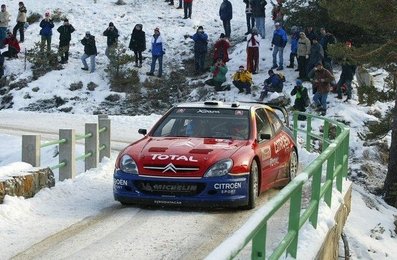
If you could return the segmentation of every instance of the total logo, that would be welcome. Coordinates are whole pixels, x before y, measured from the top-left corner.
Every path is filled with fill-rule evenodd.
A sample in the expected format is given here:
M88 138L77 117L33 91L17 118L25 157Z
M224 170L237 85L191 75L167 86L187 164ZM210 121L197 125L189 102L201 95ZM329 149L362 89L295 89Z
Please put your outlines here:
M152 155L152 160L166 160L181 161L194 162L198 162L198 160L194 159L194 157L193 156L175 155L156 154L155 154Z

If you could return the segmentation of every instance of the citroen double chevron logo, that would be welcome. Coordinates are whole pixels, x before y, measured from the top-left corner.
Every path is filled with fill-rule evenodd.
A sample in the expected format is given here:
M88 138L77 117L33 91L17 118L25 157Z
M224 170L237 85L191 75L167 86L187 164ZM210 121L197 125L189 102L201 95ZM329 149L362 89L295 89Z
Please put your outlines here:
M168 165L164 167L163 173L168 171L172 171L172 172L176 173L176 169L177 170L175 166L171 163L168 164Z

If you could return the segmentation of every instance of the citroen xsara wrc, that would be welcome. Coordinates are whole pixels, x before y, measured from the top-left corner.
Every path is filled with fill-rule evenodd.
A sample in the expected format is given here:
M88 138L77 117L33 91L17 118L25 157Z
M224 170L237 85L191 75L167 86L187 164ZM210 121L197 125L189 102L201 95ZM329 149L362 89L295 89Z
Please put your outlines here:
M144 204L231 207L254 208L260 193L270 188L284 186L297 174L298 164L297 148L288 125L288 114L284 108L258 103L224 103L217 101L180 104L170 109L154 126L149 132L145 129L138 130L144 137L125 148L117 157L114 173L114 199L124 204ZM280 117L280 110L284 118Z

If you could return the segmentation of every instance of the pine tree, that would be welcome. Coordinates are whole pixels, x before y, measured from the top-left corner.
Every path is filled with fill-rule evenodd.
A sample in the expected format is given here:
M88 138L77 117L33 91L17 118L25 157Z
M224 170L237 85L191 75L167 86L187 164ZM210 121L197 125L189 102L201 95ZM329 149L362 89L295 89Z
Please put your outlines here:
M372 44L359 43L356 48L348 51L341 45L336 45L330 48L330 54L337 59L340 58L345 58L357 64L366 64L385 68L390 73L393 78L392 88L397 92L397 69L396 65L397 59L397 30L394 28L397 23L397 0L323 0L319 3L323 8L327 9L329 17L332 20L359 27L366 35L376 35L377 43L370 40L366 42L372 42ZM389 157L388 170L384 184L384 198L387 203L397 208L397 94L395 94L395 106L392 113L392 126L391 124L392 136Z

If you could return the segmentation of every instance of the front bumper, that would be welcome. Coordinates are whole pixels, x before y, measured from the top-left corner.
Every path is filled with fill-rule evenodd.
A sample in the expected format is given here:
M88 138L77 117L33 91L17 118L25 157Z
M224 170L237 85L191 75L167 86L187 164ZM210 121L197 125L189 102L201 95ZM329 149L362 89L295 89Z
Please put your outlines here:
M248 205L249 175L245 175L233 176L229 175L218 177L202 178L198 179L180 178L162 178L144 177L125 173L119 169L114 172L114 180L113 191L115 200L119 201L126 204L165 205L202 207L238 207Z

